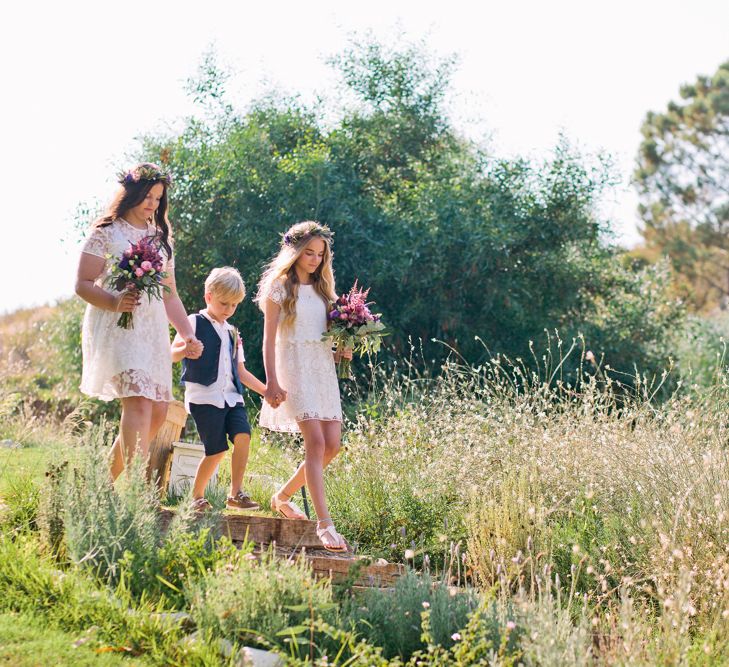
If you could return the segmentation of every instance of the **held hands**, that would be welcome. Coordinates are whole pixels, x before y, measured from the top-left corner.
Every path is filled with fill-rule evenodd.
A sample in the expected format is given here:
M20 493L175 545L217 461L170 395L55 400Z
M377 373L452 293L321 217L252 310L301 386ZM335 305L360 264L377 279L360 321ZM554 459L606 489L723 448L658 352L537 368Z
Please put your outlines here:
M184 357L191 359L196 359L200 357L204 348L203 342L199 341L194 335L184 339L185 346L184 349Z
M278 408L280 404L286 400L287 396L287 392L276 383L273 382L266 385L266 389L263 396L267 403L274 409Z

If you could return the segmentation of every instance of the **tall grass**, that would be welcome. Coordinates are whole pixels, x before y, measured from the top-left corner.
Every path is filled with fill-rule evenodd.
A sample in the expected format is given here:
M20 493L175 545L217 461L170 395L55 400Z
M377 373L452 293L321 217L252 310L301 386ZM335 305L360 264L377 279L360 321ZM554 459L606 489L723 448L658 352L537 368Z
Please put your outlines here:
M360 397L360 408L347 432L344 452L333 465L327 483L332 512L339 529L366 550L403 557L406 553L444 563L454 541L463 544L470 580L483 589L504 584L518 591L527 566L560 576L560 586L573 587L597 625L616 616L626 596L649 611L657 624L677 606L694 634L726 629L729 609L729 476L728 427L729 387L724 374L709 391L680 388L660 402L656 398L666 377L633 379L633 391L600 373L585 376L579 387L565 385L558 376L563 360L543 357L539 372L499 358L475 368L451 359L436 378L409 371L397 377L375 377L376 392ZM577 346L564 354L582 354Z

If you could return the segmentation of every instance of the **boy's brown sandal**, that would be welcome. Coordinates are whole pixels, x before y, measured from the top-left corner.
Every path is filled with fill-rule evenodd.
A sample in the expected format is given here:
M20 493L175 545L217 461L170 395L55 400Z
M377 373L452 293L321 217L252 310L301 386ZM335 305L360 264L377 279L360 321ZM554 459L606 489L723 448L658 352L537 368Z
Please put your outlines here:
M260 509L260 505L251 499L249 495L242 491L240 491L234 496L228 496L226 502L226 507L230 509L252 510L256 510Z

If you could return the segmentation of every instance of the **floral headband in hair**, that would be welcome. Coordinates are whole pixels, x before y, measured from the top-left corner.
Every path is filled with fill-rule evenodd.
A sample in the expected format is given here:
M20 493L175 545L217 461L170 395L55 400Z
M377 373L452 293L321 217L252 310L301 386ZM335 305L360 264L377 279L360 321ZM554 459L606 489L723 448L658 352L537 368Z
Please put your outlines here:
M312 222L308 225L297 226L295 230L285 233L282 238L282 244L287 246L294 247L306 240L307 241L316 237L321 238L328 242L332 241L333 233L327 226Z
M151 163L147 163L125 172L119 172L118 177L118 182L123 185L126 185L143 181L158 181L170 186L172 182L171 176L156 165Z

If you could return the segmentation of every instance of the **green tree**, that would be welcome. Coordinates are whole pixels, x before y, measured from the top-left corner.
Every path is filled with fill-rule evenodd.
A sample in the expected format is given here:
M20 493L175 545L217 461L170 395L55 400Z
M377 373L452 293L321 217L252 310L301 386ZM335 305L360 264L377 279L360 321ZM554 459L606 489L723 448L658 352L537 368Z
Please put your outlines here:
M353 102L326 124L318 108L306 108L293 98L266 97L240 113L225 99L224 78L207 55L198 78L189 87L205 111L202 118L191 118L178 136L148 136L143 145L144 156L157 156L176 176L171 213L175 226L177 279L184 302L191 309L202 303L202 283L210 268L226 263L239 267L250 290L254 289L264 263L277 250L281 232L294 222L314 217L335 230L335 267L340 292L357 280L368 286L393 331L387 347L397 357L407 349L409 339L442 339L474 362L486 352L474 336L481 336L491 351L526 357L530 341L541 338L544 329L560 328L567 337L589 330L596 354L604 352L614 367L665 363L667 356L664 332L676 312L673 304L660 311L649 304L666 296L657 284L648 299L632 272L621 264L617 251L604 243L605 225L595 216L596 201L611 175L603 163L590 164L562 141L547 164L497 159L459 135L447 116L446 103L452 59L434 60L421 45L390 50L372 41L353 45L333 61ZM631 301L636 320L649 318L641 332L648 337L628 347L608 329L620 318L606 316L623 296ZM261 316L248 299L235 316L247 343L251 366L260 371ZM433 356L446 351L440 345L432 350Z
M668 255L675 270L682 278L684 296L698 309L708 309L719 304L724 308L729 295L729 60L721 65L713 76L698 76L695 82L680 87L680 102L670 102L663 113L649 112L642 126L643 140L640 147L635 177L640 195L640 212L645 224L643 232L646 247L643 254L650 259L663 254Z

